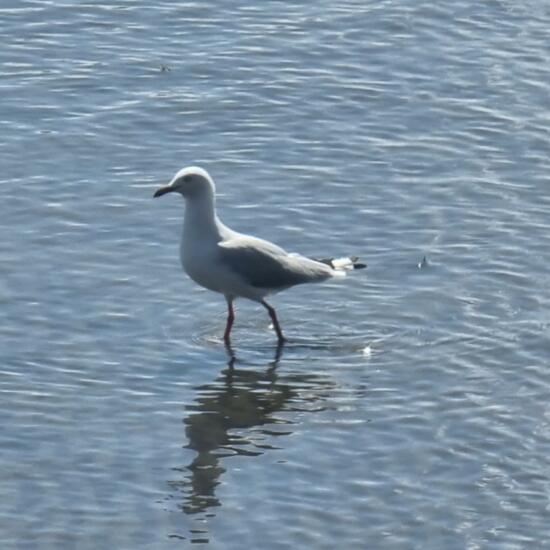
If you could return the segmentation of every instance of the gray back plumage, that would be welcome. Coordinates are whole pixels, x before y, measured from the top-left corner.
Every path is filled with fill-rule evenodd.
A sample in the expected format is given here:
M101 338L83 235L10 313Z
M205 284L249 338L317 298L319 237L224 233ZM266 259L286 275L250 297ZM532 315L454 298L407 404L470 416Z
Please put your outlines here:
M320 281L331 277L333 270L325 264L300 256L290 255L275 245L257 238L240 235L238 237L219 243L219 250L222 262L253 287L279 290L300 284Z

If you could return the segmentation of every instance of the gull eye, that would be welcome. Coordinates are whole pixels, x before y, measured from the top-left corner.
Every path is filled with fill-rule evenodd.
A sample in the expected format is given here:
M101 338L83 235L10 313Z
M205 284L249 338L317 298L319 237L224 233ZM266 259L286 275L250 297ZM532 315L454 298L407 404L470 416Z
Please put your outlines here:
M190 175L186 175L185 177L184 175L183 181L184 183L188 183L191 182L192 178L192 176Z

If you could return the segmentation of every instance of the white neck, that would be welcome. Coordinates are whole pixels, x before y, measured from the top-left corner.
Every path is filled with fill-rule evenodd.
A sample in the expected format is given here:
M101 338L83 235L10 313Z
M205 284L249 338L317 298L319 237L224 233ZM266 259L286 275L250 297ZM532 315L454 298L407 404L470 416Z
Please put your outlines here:
M205 193L197 196L187 198L183 228L183 238L182 245L186 246L193 245L199 238L204 242L205 238L217 242L221 240L215 208L215 201L213 193Z

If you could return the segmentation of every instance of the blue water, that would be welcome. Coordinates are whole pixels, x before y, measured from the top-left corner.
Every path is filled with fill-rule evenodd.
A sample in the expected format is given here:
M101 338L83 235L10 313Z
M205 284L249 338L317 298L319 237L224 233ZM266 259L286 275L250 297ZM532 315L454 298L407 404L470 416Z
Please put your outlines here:
M550 7L543 1L439 2L220 2L57 1L4 0L0 7L0 145L1 311L0 548L5 549L345 548L500 549L550 548L550 275L550 73ZM239 302L234 332L235 362L230 361L221 340L225 319L224 298L197 287L181 273L178 253L183 204L174 195L153 201L152 192L188 163L206 167L218 183L220 216L229 225L308 255L358 254L370 267L341 281L290 290L272 299L290 343L279 357L265 311L252 303Z

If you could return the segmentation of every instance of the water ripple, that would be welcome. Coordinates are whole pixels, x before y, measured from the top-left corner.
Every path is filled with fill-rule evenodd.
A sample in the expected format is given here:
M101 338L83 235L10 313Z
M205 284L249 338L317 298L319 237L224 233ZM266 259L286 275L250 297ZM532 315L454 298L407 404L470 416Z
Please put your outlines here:
M547 357L550 350L547 271L549 243L548 8L541 2L376 3L204 2L142 4L134 0L48 3L7 0L0 9L3 42L0 116L2 267L3 359L0 371L3 502L0 509L1 547L50 548L171 548L182 542L213 548L339 547L468 548L542 546L550 537L547 519L549 421ZM180 272L177 244L183 208L178 201L152 202L152 190L182 165L203 163L219 182L219 208L227 224L262 236L303 254L360 254L369 269L336 283L294 289L273 299L290 342L279 354L264 310L240 303L232 358L222 344L224 300L195 287Z

